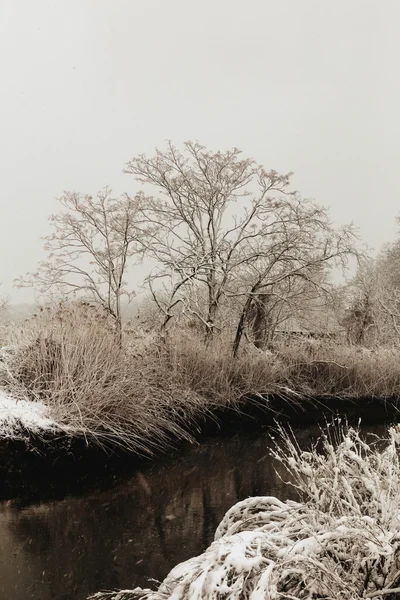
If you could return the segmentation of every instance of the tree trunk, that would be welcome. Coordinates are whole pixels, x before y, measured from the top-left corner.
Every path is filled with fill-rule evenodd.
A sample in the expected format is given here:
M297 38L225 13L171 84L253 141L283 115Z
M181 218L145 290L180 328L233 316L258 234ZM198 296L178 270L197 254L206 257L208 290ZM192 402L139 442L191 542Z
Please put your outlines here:
M208 274L207 278L208 292L208 310L206 326L205 340L205 344L208 345L212 340L215 328L215 324L218 310L218 296L217 287L214 270L211 270Z
M116 335L117 341L119 348L122 348L122 325L121 304L121 300L119 292L117 292L116 297L116 304L115 317Z
M252 301L252 297L249 296L246 301L243 307L239 320L234 341L233 346L233 357L236 358L237 356L240 344L244 330L247 316L251 306Z
M215 324L218 308L218 304L216 300L212 300L209 305L207 320L205 339L205 343L208 344L210 343L213 337L215 329Z
M267 294L261 294L255 298L254 298L252 306L253 310L253 318L251 324L251 329L253 333L254 339L254 346L260 350L265 350L267 343L267 319L266 310L267 298Z
M254 338L254 343L255 347L261 350L265 350L267 347L270 340L270 332L272 325L270 317L268 314L267 306L269 298L269 294L261 294L254 298L252 303L253 317L251 324L251 328Z

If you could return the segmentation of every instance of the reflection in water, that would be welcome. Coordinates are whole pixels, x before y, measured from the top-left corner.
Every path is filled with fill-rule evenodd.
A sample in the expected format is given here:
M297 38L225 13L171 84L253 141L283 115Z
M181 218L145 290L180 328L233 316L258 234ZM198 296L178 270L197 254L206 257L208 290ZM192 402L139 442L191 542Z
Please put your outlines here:
M253 495L275 495L282 499L293 497L293 492L284 485L276 474L269 454L270 438L267 432L253 437L243 436L226 439L213 439L172 459L148 465L129 478L120 479L108 491L87 492L79 498L69 497L57 502L48 502L20 508L10 501L0 503L0 597L9 600L82 600L91 592L113 588L129 588L139 585L147 585L150 577L162 580L172 567L183 560L200 553L211 543L217 526L226 511L237 501ZM307 440L311 432L302 432L303 440Z

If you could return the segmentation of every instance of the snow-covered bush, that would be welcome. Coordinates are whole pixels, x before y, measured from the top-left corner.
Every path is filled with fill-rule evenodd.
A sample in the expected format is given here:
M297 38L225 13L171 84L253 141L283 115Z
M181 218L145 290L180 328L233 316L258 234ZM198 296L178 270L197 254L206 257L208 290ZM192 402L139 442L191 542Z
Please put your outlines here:
M284 502L272 497L249 498L237 504L229 510L216 531L215 540L204 553L175 567L156 591L138 589L94 594L91 599L104 600L262 600L301 600L324 599L328 600L394 599L400 591L400 464L399 456L400 431L393 427L384 445L381 441L366 443L355 430L337 431L331 436L325 435L319 442L324 447L302 452L292 436L286 435L274 453L275 459L281 462L288 472L289 485L295 485L299 492L299 502L289 501Z

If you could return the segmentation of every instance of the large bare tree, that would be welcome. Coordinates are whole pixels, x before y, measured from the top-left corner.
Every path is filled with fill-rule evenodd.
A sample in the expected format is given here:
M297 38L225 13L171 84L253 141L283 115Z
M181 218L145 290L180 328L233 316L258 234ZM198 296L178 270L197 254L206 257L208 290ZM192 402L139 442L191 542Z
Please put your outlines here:
M235 149L225 152L211 153L199 144L188 142L185 146L185 151L181 154L170 142L166 151L157 150L155 156L148 158L143 154L127 163L126 172L134 174L140 182L155 186L160 194L155 197L142 195L142 214L145 223L151 223L155 227L148 241L148 248L163 268L149 280L173 275L174 281L170 307L178 301L184 301L188 284L201 282L206 286L208 299L205 314L195 313L204 324L207 338L211 337L216 327L219 306L228 283L242 263L252 260L251 244L265 232L264 212L273 192L286 193L289 182L289 175L280 175L274 171L267 172L250 159L241 159L239 150Z
M102 306L114 319L118 335L121 336L121 300L123 296L130 297L132 291L128 288L126 277L132 256L139 252L137 223L138 213L137 198L113 198L110 189L106 188L95 196L67 192L58 200L64 210L50 216L53 232L45 238L45 249L48 253L47 259L41 262L36 272L17 280L17 284L23 286L34 286L43 293L53 292L81 297L88 299Z
M243 159L237 148L223 152L212 152L197 143L187 142L182 152L169 143L165 150L157 150L153 156L140 155L126 164L126 172L134 175L145 187L141 194L141 211L143 222L153 226L146 246L161 267L148 278L154 296L165 316L164 325L168 322L177 303L182 303L198 317L203 324L208 341L218 327L218 317L221 305L225 298L235 295L244 299L236 334L235 353L238 347L243 330L243 323L256 299L278 294L282 281L296 278L311 281L317 265L327 264L337 258L343 259L354 250L354 237L351 228L344 228L339 232L331 226L326 211L312 202L303 199L289 189L290 173L282 175L273 170L268 171L251 159ZM190 302L190 290L197 290L199 285L205 286L207 299L204 311ZM158 298L156 280L172 280L169 297L164 291L162 303ZM155 195L149 195L148 188L156 189Z

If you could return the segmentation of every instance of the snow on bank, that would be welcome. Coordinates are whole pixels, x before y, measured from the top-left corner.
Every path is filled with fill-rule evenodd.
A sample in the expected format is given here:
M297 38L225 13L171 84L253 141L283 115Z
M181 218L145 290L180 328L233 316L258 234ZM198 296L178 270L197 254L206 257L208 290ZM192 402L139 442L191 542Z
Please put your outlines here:
M58 428L57 424L48 416L48 408L43 403L39 402L12 398L3 391L0 390L0 438L13 438L20 437L23 430L29 433L42 433L48 431L53 431Z

